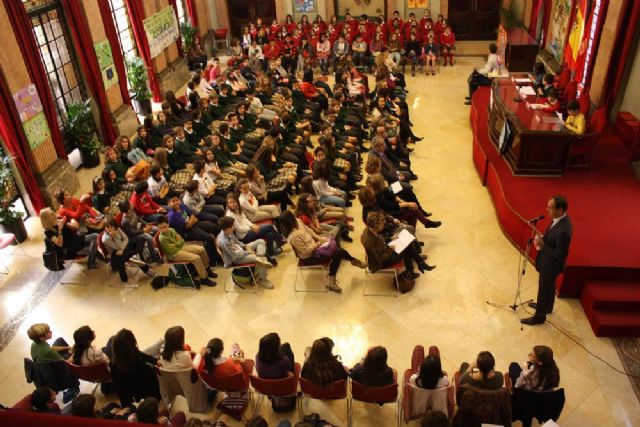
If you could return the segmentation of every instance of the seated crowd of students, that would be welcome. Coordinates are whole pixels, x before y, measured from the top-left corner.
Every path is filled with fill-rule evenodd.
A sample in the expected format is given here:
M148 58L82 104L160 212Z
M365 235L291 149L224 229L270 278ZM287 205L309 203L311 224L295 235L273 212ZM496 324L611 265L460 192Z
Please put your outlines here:
M167 425L165 417L159 412L160 390L156 368L169 371L179 371L193 369L202 375L230 376L240 374L246 379L253 374L253 363L247 363L244 352L236 342L227 353L222 338L212 338L196 352L185 342L185 329L178 325L167 329L161 344L148 354L139 350L135 336L130 330L122 329L109 339L105 347L99 349L94 344L95 334L88 325L80 327L73 333L74 343L71 347L61 337L51 346L46 342L53 337L48 324L33 324L27 332L32 342L31 357L34 362L66 361L81 366L89 366L101 363L108 363L112 378L112 389L102 389L116 393L120 404L111 403L100 411L95 406L95 396L79 395L62 412L77 416L112 418ZM306 349L300 377L320 387L349 378L366 387L381 387L398 383L395 372L387 363L388 356L386 347L375 346L368 349L365 356L351 368L344 366L339 355L334 354L334 340L324 337L316 340ZM536 345L524 363L511 363L508 370L514 388L538 391L550 391L559 387L560 375L551 347ZM289 343L282 343L279 334L272 332L259 339L258 351L254 358L257 377L265 379L279 379L294 376L295 357ZM457 402L464 384L482 390L497 390L506 386L503 374L495 369L495 359L489 351L481 351L473 363L462 363L458 371ZM433 345L409 380L410 385L423 389L432 390L449 387L453 380L442 368L439 349ZM46 387L39 387L32 393L31 402L34 411L60 413L60 408L55 404L56 394ZM296 396L274 399L274 407L295 407ZM185 421L182 415L180 426Z
M397 10L387 22L382 15L371 20L365 13L357 19L346 13L343 21L333 15L327 23L320 14L311 23L305 14L297 24L289 14L284 23L279 25L275 18L271 24L263 22L260 18L242 28L241 39L232 39L233 63L247 60L246 64L254 70L268 69L270 61L280 58L283 69L290 73L299 73L309 66L317 65L326 76L331 66L336 70L347 61L370 70L376 65L384 64L391 68L410 63L414 76L416 64L426 64L426 74L435 74L436 65L440 57L444 58L443 65L452 65L455 52L455 35L443 15L439 15L434 23L429 9L425 9L423 17L418 21L414 13L410 13L408 21L401 19Z
M330 264L327 289L342 292L335 278L342 259L362 269L367 263L354 258L342 245L352 241L353 217L347 213L358 190L368 228L362 238L373 272L403 260L409 276L418 277L414 264L422 272L430 270L417 240L399 255L386 245L404 228L415 235L417 221L427 228L438 227L418 199L410 182L418 178L412 170L409 145L423 140L413 133L403 76L379 62L375 72L375 87L369 88L369 78L349 60L338 62L334 86L314 76L313 63L305 63L300 74L289 73L283 56L267 61L267 69L251 68L249 56L244 56L223 71L217 58L209 60L205 69L195 69L183 98L167 91L160 113L146 117L132 140L123 135L106 151L104 171L93 180L93 193L78 200L62 188L55 196L61 207L55 212L46 208L41 215L47 252L55 255L55 268L64 269L64 261L88 253L88 268L95 268L97 259L108 261L123 283L128 281L127 266L133 263L151 277L156 273L150 267L166 260L190 263L196 287L215 286L215 265L227 268L246 263L256 263L256 284L271 290L266 269L276 266L284 244L290 243L297 257L307 264ZM423 27L414 18L403 24L395 17L390 23L370 28L409 28L407 36ZM365 17L357 26L349 18L338 28L347 32L372 26ZM363 178L362 167L365 161L368 178L364 189L358 184Z

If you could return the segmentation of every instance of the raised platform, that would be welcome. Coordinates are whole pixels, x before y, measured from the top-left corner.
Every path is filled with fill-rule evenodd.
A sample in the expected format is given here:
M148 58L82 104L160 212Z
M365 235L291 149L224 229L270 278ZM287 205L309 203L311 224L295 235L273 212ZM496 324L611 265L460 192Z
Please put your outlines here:
M569 214L572 220L574 233L566 268L557 283L559 296L579 298L584 281L640 281L640 182L635 176L622 141L610 127L605 131L597 145L592 167L588 169L568 169L563 177L518 177L513 175L489 138L487 126L490 88L482 87L474 93L470 118L474 137L472 151L473 161L482 183L486 186L492 197L501 228L514 245L524 250L527 234L525 230L527 219L543 214L548 198L554 194L564 194L569 200ZM538 225L539 230L544 230L549 222L548 217ZM535 259L536 252L533 248L529 258Z

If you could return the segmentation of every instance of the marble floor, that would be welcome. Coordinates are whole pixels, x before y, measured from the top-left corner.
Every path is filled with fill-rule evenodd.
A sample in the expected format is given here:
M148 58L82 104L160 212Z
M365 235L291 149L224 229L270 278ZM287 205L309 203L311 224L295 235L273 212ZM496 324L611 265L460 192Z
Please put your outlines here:
M640 426L640 406L627 379L581 349L580 343L621 370L622 366L610 339L594 337L578 300L559 300L551 320L569 333L569 338L550 325L522 328L511 309L489 305L485 302L512 303L517 282L519 254L501 232L488 192L481 186L471 160L471 136L468 107L463 105L467 77L472 68L483 64L480 58L462 57L456 66L442 68L437 76L407 77L415 134L425 137L412 155L414 169L421 179L414 184L420 199L444 226L435 230L417 229L431 261L438 269L420 277L412 293L396 297L362 297L365 280L380 289L390 284L388 277L366 277L362 271L345 264L338 275L344 294L293 293L296 266L290 247L280 258L280 265L269 273L276 289L248 295L226 294L220 286L194 291L175 289L152 290L147 279L140 279L140 288L132 290L110 287L106 270L86 272L83 267L76 272L85 284L80 286L59 285L60 275L41 268L42 233L37 219L29 222L30 239L24 246L29 256L5 256L12 273L0 277L0 403L11 405L33 389L25 380L21 360L29 354L28 325L37 322L48 322L56 335L70 338L77 327L88 324L96 331L98 345L102 345L120 328L132 328L142 348L159 340L167 327L179 324L186 328L187 342L194 348L201 348L211 337L221 337L228 347L238 341L248 357L256 355L259 337L274 330L291 343L297 359L302 359L305 347L318 337L329 336L336 342L336 352L349 367L356 363L371 345L385 345L389 353L389 364L401 373L409 366L412 347L418 344L439 346L444 368L452 375L462 361L471 361L479 351L488 350L494 354L498 369L506 370L510 361L524 361L534 344L546 344L554 350L567 400L559 424L564 427ZM394 426L396 407L356 404L354 410L356 425ZM338 425L345 425L345 402L326 404L311 402L309 411L321 412L322 417ZM530 267L521 286L523 299L536 296L537 273ZM357 204L351 211L356 220L355 242L363 228ZM270 422L280 418L265 403L261 412ZM344 245L354 254L363 259L363 251L358 243ZM90 181L90 172L81 172L82 181ZM539 200L541 212L547 200ZM98 393L99 403L105 399Z

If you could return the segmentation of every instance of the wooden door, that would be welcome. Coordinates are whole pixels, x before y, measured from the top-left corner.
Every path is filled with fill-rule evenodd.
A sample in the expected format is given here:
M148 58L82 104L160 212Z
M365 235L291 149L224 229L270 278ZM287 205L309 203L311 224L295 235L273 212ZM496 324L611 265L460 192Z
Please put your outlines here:
M276 9L275 0L227 0L232 35L239 38L241 37L242 27L256 21L258 17L262 18L263 22L269 25L276 16Z
M495 40L499 23L499 0L449 0L448 19L451 26L458 40Z

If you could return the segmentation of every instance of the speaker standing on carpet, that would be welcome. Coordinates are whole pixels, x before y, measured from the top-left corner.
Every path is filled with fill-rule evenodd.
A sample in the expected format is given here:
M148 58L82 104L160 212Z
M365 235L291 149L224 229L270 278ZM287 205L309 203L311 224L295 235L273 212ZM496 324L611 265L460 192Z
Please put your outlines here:
M567 214L568 204L565 197L557 195L548 200L547 213L552 220L544 235L538 234L533 242L539 251L536 261L536 268L540 275L537 302L528 304L536 310L534 316L520 320L524 324L532 325L543 324L546 319L546 315L552 313L555 297L555 282L558 275L563 272L568 254L572 235L572 224Z

